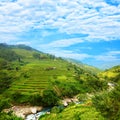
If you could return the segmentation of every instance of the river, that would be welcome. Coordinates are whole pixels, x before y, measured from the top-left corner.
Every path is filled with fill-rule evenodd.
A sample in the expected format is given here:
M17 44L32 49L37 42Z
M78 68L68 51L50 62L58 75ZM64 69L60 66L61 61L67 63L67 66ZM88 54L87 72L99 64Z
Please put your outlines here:
M50 108L45 108L39 112L34 114L30 114L26 116L25 120L38 120L40 116L46 114L46 113L51 111L52 107ZM73 102L76 104L82 104L84 102ZM60 107L62 106L57 106Z
M26 116L25 120L38 120L40 116L46 114L48 112L50 112L51 108L45 108L39 112L34 114L30 114Z

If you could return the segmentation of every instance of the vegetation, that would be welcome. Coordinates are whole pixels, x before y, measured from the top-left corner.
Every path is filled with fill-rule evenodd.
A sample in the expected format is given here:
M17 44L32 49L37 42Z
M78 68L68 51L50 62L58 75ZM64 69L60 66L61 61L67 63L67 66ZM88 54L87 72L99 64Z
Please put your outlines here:
M12 114L12 112L7 113L3 112L1 113L0 114L0 120L23 120L23 119Z
M120 66L116 66L112 68L103 72L103 77L107 78L109 82L111 82L113 86L109 86L111 87L115 87L112 89L109 90L111 91L106 91L100 94L96 95L93 99L93 104L96 108L97 110L101 112L102 115L106 118L110 120L119 120L120 118L120 86L119 88L120 84Z
M117 88L111 92L109 93L104 93L100 95L96 95L94 99L93 97L93 103L97 110L100 111L103 116L109 120L119 120L120 116L120 89L119 87Z
M69 106L63 110L61 111L62 110L58 110L62 108L58 108L54 107L51 111L51 114L47 115L47 114L40 117L39 120L63 120L61 119L68 120L105 120L101 115L99 112L97 112L95 108L90 106L85 106L78 104L80 105L75 105Z
M82 105L72 105L64 109L62 108L55 107L51 110L52 114L48 115L42 116L42 120L52 119L54 120L58 120L63 118L67 120L69 119L76 120L80 119L85 120L90 120L95 119L102 120L106 119L113 120L118 120L120 116L120 91L119 87L120 83L120 66L116 66L108 70L98 73L93 71L100 71L91 67L91 68L85 65L81 64L73 64L73 62L69 62L61 58L58 58L53 55L46 54L33 49L33 48L23 45L12 46L4 44L0 44L0 100L1 98L0 105L0 118L5 119L12 119L19 120L22 118L17 118L10 113L6 114L1 111L6 108L10 107L11 105L18 104L41 105L46 107L50 106L59 105L59 100L68 97L72 97L79 94L79 100L85 102L88 100L88 96L86 96L86 93L92 94L94 96L92 100L92 104L84 106ZM109 83L112 87L108 85Z

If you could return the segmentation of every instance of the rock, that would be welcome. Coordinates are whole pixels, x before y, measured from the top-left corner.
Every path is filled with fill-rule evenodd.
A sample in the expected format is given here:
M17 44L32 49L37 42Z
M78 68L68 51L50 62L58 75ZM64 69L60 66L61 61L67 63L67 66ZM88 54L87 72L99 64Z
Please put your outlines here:
M33 114L37 112L37 111L36 107L31 107L31 109L30 107L31 111Z
M33 114L37 112L37 111L41 111L43 107L41 106L14 106L8 109L3 110L6 112L13 111L13 115L14 114L19 117L22 117L23 119L27 116L26 115L33 113Z
M66 107L67 105L68 107L68 103L64 101L63 105Z
M46 112L46 114L50 114L50 112Z

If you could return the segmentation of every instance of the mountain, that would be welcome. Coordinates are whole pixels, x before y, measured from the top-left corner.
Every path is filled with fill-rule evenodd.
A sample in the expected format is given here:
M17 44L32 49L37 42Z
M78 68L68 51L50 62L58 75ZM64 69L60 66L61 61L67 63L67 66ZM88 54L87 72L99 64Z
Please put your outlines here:
M72 96L80 92L95 91L93 90L98 88L97 87L93 88L95 87L90 88L90 85L88 88L88 83L86 82L91 82L91 79L97 81L98 81L98 79L96 75L92 72L85 67L85 65L77 65L72 63L74 62L69 62L61 58L58 58L52 55L43 53L32 48L28 46L22 45L12 45L0 44L0 65L4 67L2 68L1 66L1 73L3 81L8 77L8 82L7 88L5 92L11 94L15 92L18 92L22 94L42 94L43 91L47 89L52 89L57 95L61 97L68 96ZM2 90L2 87L1 90L1 94L5 89L5 85ZM8 76L5 77L4 74Z
M111 83L113 84L108 84L115 86L111 89L106 89L100 92L95 93L92 97L92 99L89 98L86 102L83 98L83 100L81 104L72 104L67 107L68 108L62 109L61 109L57 107L53 107L51 111L51 114L41 116L39 120L59 120L63 119L66 120L70 119L75 120L91 120L95 119L100 120L119 120L120 116L120 86L119 88L120 82L120 66L115 66L111 68L104 71L100 73L100 77L102 77L109 83L113 82ZM83 96L80 95L80 99L82 99Z
M100 76L112 82L116 82L114 83L120 82L120 65L116 65L118 66L115 66L109 69L107 69L104 71L100 73L99 72L99 76Z
M97 72L93 70L94 68L83 64L79 65L74 62L67 62L69 61L62 58L56 57L53 55L47 54L40 51L34 49L28 46L22 45L14 45L0 44L0 100L1 98L0 105L0 111L1 111L5 108L15 105L40 105L45 107L59 105L61 99L70 98L68 97L73 97L79 94L83 94L99 92L107 88L107 82L104 80L99 79L99 76L97 76ZM89 69L91 68L92 70ZM87 108L86 111L88 110Z
M119 120L120 118L120 65L116 66L115 66L99 74L99 77L100 75L102 79L103 78L108 82L109 88L108 90L102 92L102 93L95 95L95 97L93 99L93 103L94 107L98 110L105 119L110 120Z
M67 61L72 63L83 69L92 73L92 74L96 74L102 71L103 70L101 70L98 68L85 64L77 60L73 59L66 59Z

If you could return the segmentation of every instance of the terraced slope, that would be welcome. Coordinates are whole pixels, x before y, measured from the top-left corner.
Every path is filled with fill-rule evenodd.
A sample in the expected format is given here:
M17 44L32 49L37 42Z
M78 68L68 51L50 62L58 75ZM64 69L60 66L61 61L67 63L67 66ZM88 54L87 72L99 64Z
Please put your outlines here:
M109 80L109 81L114 82L119 82L120 80L120 65L116 66L115 66L110 69L106 70L105 71L100 73L99 76Z
M16 91L21 92L25 94L34 93L40 93L45 89L50 88L51 82L56 81L54 80L60 81L64 81L64 82L69 80L69 82L76 82L75 78L74 77L75 72L74 68L71 68L68 73L68 69L67 69L70 65L70 64L62 60L56 59L58 60L46 60L34 61L36 62L29 63L22 67L16 72L16 76L18 74L19 78L18 76L19 79L14 81L11 86L9 90L9 92L12 92Z
M69 106L62 111L59 110L59 108L55 108L55 106L51 112L51 114L47 114L40 117L39 120L105 120L100 114L100 112L97 112L95 108L89 105L85 104L81 105L80 104L76 105L73 105Z
M11 82L7 88L6 92L10 94L15 92L19 92L26 95L27 93L28 95L40 93L41 94L44 90L49 89L47 90L52 90L58 94L58 96L71 96L79 93L80 92L94 91L94 90L98 89L96 85L99 81L96 75L91 73L92 72L83 69L79 67L79 66L67 61L60 58L56 58L55 56L48 54L43 53L33 49L27 46L15 46L1 45L5 51L6 49L8 54L9 52L7 51L11 51L11 55L14 53L15 58L10 60L13 60L11 61L7 61L7 63L6 68L2 70L3 74L3 78L7 79L4 75L5 71L7 75L8 73L11 78ZM1 55L4 55L4 52L1 52ZM90 84L94 81L95 84ZM7 55L5 55L5 58L7 58ZM12 56L8 57L12 58ZM95 85L94 87L92 86Z

